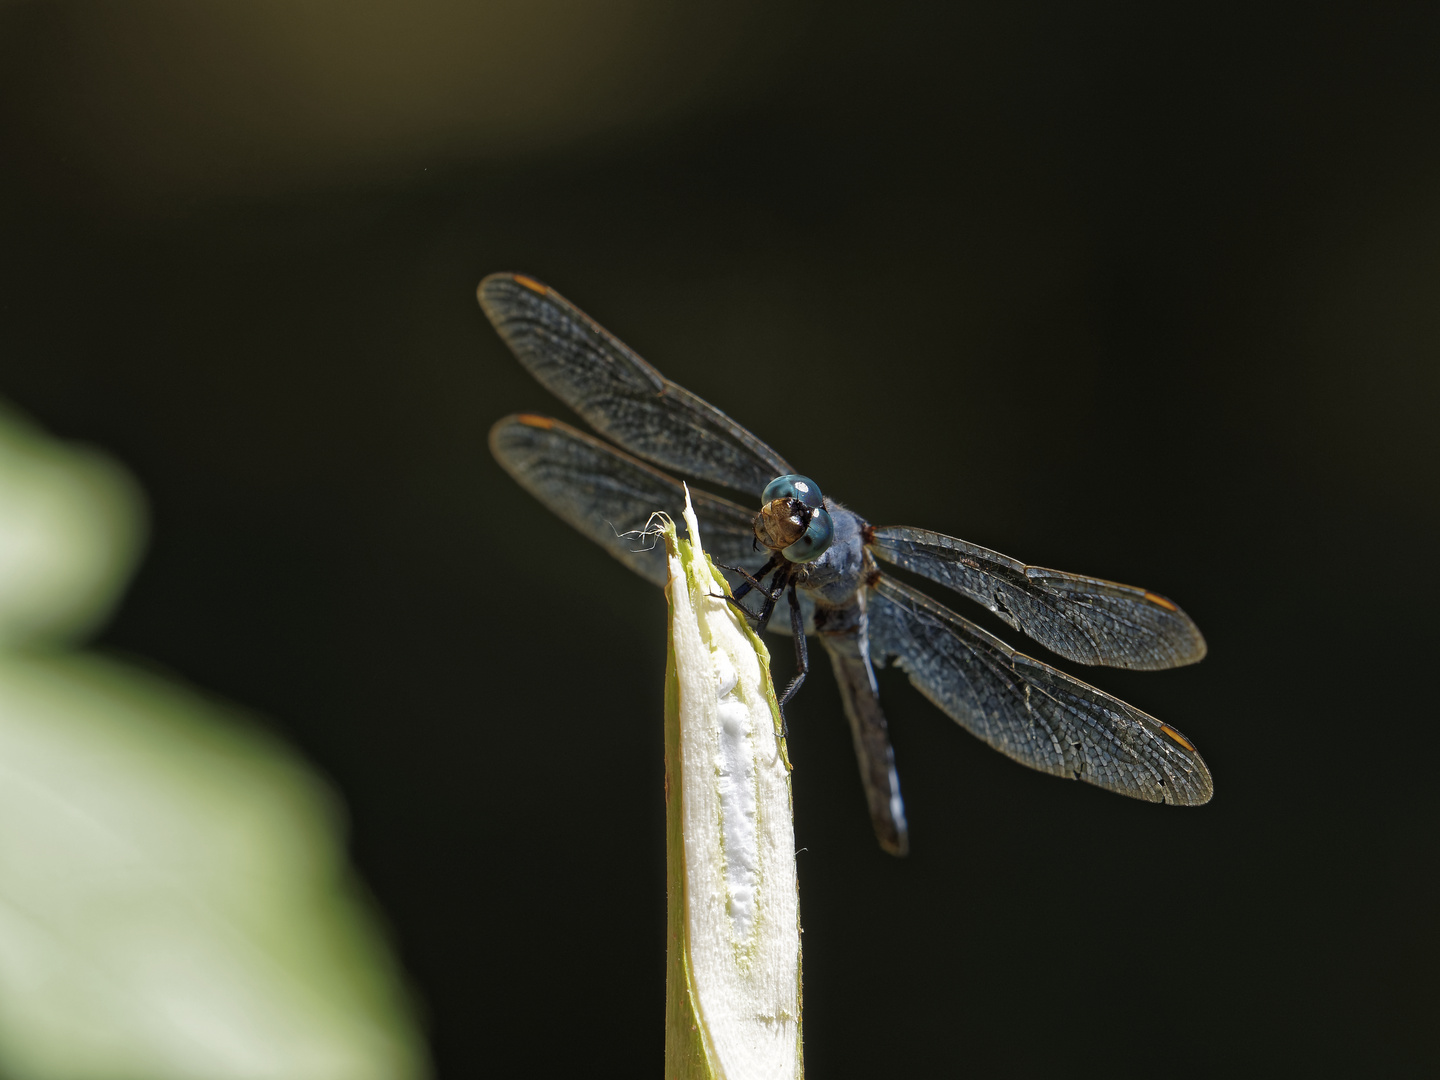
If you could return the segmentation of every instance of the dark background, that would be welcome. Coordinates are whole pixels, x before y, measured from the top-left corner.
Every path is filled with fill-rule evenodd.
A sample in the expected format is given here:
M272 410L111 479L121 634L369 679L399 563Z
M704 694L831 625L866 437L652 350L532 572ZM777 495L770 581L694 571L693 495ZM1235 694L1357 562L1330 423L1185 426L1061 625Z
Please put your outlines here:
M497 468L484 446L488 425L507 412L559 408L502 348L472 297L483 273L519 269L551 282L677 380L733 414L873 522L930 526L1038 563L1141 584L1178 599L1208 635L1210 657L1185 671L1085 676L1189 734L1212 767L1217 795L1199 811L1145 805L1018 768L955 727L891 672L881 675L912 827L913 855L897 862L874 846L834 685L822 670L790 711L805 943L805 1052L812 1076L1419 1071L1438 1067L1433 673L1440 258L1440 9L1433 5L729 5L724 13L665 3L9 2L0 19L0 390L57 434L105 446L135 470L152 498L153 547L103 644L267 712L348 800L354 853L425 1004L439 1073L466 1077L512 1060L539 1074L660 1069L663 1013L662 597L545 514Z

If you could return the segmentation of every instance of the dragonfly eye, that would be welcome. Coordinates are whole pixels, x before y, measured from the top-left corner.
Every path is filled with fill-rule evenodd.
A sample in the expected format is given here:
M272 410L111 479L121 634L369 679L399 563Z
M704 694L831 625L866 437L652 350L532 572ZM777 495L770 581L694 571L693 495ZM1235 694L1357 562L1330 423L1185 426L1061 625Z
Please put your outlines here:
M778 498L794 498L813 510L822 509L824 505L823 496L815 482L807 477L797 474L788 474L777 477L765 487L761 500L763 506Z
M826 509L815 509L811 514L809 523L803 536L782 551L783 556L792 563L801 563L811 561L823 554L831 544L834 533L833 520Z

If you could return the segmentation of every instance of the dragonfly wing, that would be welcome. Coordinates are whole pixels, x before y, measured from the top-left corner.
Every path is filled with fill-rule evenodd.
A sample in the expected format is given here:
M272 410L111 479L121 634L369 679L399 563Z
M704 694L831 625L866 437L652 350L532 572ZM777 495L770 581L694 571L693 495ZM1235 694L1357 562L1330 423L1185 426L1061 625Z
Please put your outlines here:
M795 471L774 450L713 406L669 380L557 292L526 276L506 273L487 276L477 289L481 306L504 341L536 379L598 431L628 451L689 477L714 482L756 497L775 476Z
M871 549L876 556L952 589L984 605L1013 627L1063 657L1077 662L1144 670L1167 668L1193 663L1205 656L1206 644L1194 622L1170 600L1140 588L1023 564L1002 554L935 532L904 527L874 528Z
M657 510L667 512L677 523L681 523L685 489L676 479L562 422L545 417L521 414L500 419L490 431L490 449L504 469L547 508L643 577L662 587L668 580L663 543L640 536ZM731 501L691 488L691 497L700 525L703 545L715 560L756 570L768 557L768 551L754 552L753 513Z
M1152 802L1194 805L1206 803L1212 795L1212 778L1201 756L1181 733L1115 698L1013 650L998 639L917 591L882 575L873 582L868 604L871 656L880 662L893 657L920 691L950 717L986 743L1020 763L1054 775L1079 779L1113 791Z
M891 854L902 855L908 853L908 832L887 722L879 702L877 688L863 637L859 635L830 635L820 635L830 658L841 693L843 707L851 728L853 741L875 833L882 848Z

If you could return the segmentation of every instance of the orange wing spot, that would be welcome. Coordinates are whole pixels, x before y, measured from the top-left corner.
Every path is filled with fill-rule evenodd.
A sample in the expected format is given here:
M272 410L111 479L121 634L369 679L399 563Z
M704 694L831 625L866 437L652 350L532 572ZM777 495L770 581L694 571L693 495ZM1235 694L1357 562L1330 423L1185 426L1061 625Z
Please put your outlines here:
M516 418L519 422L527 426L549 430L553 428L555 421L551 418L534 414L518 414Z
M514 274L513 279L516 283L541 295L546 295L548 291L547 287L534 279L524 275L518 274Z
M1144 595L1145 599L1154 603L1169 611L1174 612L1178 611L1178 606L1166 598L1152 592L1147 591Z
M1192 752L1196 752L1194 745L1182 734L1177 730L1170 726L1165 724L1160 725L1162 731L1175 742Z

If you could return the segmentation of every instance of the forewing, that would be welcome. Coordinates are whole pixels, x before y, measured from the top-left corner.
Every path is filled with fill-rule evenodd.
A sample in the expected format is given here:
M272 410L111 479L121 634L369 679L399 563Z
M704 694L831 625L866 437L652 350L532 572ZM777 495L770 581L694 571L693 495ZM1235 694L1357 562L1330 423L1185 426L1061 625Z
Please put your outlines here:
M1143 589L1024 564L1001 554L936 532L905 527L874 528L871 548L876 556L952 589L984 605L1013 627L1063 657L1077 662L1144 670L1162 669L1196 662L1206 654L1206 643L1193 621L1169 599Z
M915 590L882 575L871 586L868 609L871 658L878 663L894 658L919 690L951 718L996 749L1022 764L1055 775L1083 780L1109 790L1153 802L1195 805L1206 803L1212 795L1211 775L1199 754L1181 733L1115 698L1013 650L988 633Z
M525 414L503 418L490 430L490 448L500 465L547 508L640 575L663 587L668 573L663 546L656 538L639 536L657 510L681 523L685 491L680 481L555 419ZM715 560L754 569L768 558L768 552L754 552L753 513L728 500L691 488L691 498L700 523L703 544Z
M756 497L775 476L795 471L775 451L713 406L669 380L601 326L552 289L526 276L506 273L491 275L482 281L477 292L484 312L523 365L547 388L599 432L632 453L693 478L714 482Z

